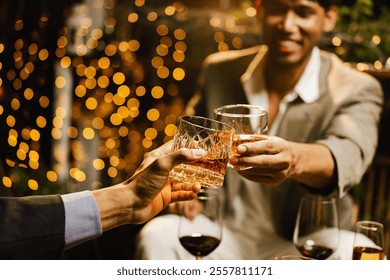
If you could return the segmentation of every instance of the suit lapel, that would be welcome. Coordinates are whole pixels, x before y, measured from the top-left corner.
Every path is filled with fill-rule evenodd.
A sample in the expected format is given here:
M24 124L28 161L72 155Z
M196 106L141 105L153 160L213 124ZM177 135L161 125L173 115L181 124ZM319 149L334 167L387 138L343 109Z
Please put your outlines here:
M318 120L323 113L324 107L327 103L325 99L327 99L327 93L328 89L327 78L330 66L330 62L327 57L321 56L321 64L319 81L320 85L320 96L318 100L313 103L307 104L300 98L288 104L287 109L283 117L276 135L290 141L303 142L311 141L310 136L315 129L316 120ZM304 125L296 125L298 124L306 124Z

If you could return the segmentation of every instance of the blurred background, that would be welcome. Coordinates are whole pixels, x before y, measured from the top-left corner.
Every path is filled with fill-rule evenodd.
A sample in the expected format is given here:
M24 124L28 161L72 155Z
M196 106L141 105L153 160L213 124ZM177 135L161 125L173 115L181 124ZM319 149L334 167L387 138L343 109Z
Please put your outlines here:
M144 153L171 139L176 129L175 123L195 89L201 61L210 53L245 48L261 43L261 34L252 0L182 0L178 1L158 0L67 0L60 1L42 0L0 0L0 160L4 170L0 170L0 196L13 196L64 193L101 188L121 182L132 174L142 160ZM335 32L325 37L321 47L336 53L347 63L380 79L388 97L390 73L390 3L386 0L347 0L342 2L339 23ZM134 237L140 226L124 226L106 233L100 238L66 252L64 259L128 259L133 257ZM364 203L366 186L362 184L355 194L357 200ZM381 144L378 150L383 154L390 155L388 144ZM384 193L374 194L387 198L389 185L385 177ZM390 214L382 209L379 214L390 221ZM366 206L367 216L372 214L372 206Z

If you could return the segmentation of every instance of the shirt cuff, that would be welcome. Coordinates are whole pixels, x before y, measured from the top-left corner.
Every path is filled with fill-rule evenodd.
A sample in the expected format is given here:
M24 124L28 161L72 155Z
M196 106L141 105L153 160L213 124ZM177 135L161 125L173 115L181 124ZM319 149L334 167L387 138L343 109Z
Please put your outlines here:
M65 212L65 250L102 235L102 230L100 216L96 201L91 191L83 191L79 192L61 195L64 204Z

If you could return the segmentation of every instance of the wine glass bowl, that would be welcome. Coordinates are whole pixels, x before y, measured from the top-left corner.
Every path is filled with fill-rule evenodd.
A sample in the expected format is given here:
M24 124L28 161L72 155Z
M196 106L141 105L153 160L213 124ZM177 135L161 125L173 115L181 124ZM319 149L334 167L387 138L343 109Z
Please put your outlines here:
M187 251L198 259L208 255L218 247L222 238L222 231L221 210L218 197L218 192L214 189L202 189L202 191L198 194L196 199L184 203L184 208L180 216L178 237L181 244Z
M329 258L337 249L340 235L338 215L335 198L330 198L312 195L309 195L302 198L300 205L295 227L293 239L294 245L302 255L310 258L322 260Z
M384 247L384 227L381 223L374 221L358 221L356 225L355 234L353 244L353 260L382 260L385 258Z

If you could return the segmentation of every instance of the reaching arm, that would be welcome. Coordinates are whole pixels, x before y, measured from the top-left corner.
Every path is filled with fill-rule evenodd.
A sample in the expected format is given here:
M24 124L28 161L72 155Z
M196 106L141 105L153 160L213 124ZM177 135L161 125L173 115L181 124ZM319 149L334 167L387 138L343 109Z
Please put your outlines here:
M93 191L93 195L95 196L101 218L103 231L116 227L123 224L137 224L146 222L161 211L172 202L194 199L196 194L200 189L200 184L188 184L177 182L171 182L168 177L169 171L177 164L184 161L189 161L201 158L205 155L203 150L188 149L181 149L171 153L170 143L160 147L147 155L140 167L130 179L117 185L107 188Z
M335 176L335 163L332 155L330 151L325 145L319 144L308 144L289 142L281 138L269 136L264 140L239 146L238 151L242 156L238 158L233 158L230 160L232 164L249 165L254 168L240 171L240 174L247 179L273 186L278 185L288 178L290 178L314 188L326 188Z

